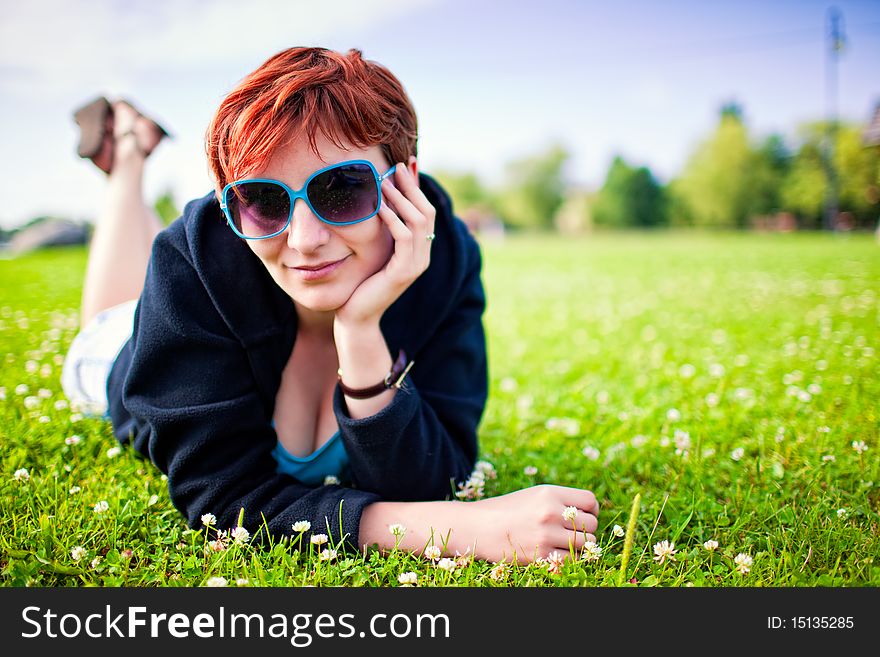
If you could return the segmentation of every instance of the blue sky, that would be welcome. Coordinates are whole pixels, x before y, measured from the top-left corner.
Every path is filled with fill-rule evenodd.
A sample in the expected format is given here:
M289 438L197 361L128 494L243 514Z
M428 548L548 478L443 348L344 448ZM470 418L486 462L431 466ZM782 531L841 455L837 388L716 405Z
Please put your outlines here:
M440 168L477 171L489 184L501 180L505 162L532 153L558 139L573 153L565 174L573 184L598 187L615 152L652 168L662 181L676 175L695 146L713 128L720 104L732 99L744 105L746 120L756 138L774 132L792 135L797 124L825 116L825 21L829 3L806 0L718 2L638 2L454 0L339 0L329 3L272 0L176 0L0 1L0 80L2 137L0 226L10 227L42 213L91 218L101 203L104 176L75 156L77 134L70 111L99 93L129 98L162 121L177 137L159 147L148 166L145 189L148 200L170 187L180 204L211 189L202 144L205 128L220 99L243 77L275 52L292 45L319 45L340 50L356 47L394 72L407 88L420 118L420 165L427 173ZM843 119L866 122L880 96L880 1L854 0L835 3L843 13L847 47L839 62L839 113Z

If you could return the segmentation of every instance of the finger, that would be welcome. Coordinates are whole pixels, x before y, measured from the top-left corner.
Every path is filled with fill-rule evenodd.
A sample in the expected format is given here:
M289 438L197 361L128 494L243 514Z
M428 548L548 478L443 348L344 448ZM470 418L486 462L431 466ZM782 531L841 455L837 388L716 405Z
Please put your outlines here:
M579 510L573 521L563 520L563 527L568 530L572 531L576 531L581 533L586 532L591 534L595 533L598 527L598 519L594 514L584 512Z
M401 163L396 165L394 180L397 187L425 217L433 221L436 214L436 210L422 191L419 184L418 178L412 174L405 164Z
M599 506L597 498L592 492L587 490L568 487L559 487L563 489L563 502L565 506L574 506L579 509L597 516L599 515Z
M407 224L410 228L425 231L427 227L427 217L397 188L387 179L382 184L382 188L383 196L387 198L389 202L394 208L396 212Z

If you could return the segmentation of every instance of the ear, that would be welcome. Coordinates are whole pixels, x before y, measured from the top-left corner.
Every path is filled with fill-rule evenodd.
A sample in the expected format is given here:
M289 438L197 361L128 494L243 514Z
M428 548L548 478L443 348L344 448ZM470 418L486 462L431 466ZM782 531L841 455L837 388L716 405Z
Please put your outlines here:
M407 164L407 168L416 180L418 180L418 167L417 160L415 156L410 156Z

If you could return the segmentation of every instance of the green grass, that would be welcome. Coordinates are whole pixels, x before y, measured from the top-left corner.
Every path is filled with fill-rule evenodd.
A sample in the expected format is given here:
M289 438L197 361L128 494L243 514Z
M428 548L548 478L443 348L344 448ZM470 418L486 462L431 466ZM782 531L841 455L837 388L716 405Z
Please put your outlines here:
M107 423L71 414L59 387L60 359L75 334L85 252L81 249L58 250L0 262L0 336L6 357L0 365L0 441L0 581L5 585L200 585L215 576L252 585L397 586L400 573L415 571L419 585L518 586L617 585L619 580L643 586L880 586L878 367L880 247L867 236L787 235L703 235L673 234L600 236L591 239L517 238L483 244L491 391L481 429L481 457L494 464L498 478L487 480L486 495L498 495L541 482L590 488L603 503L597 540L603 551L599 561L568 563L555 575L542 563L510 568L498 579L491 578L492 563L470 561L450 574L408 554L347 556L320 562L311 548L300 552L286 543L262 550L246 545L206 554L207 535L189 530L170 502L160 473L127 449L112 459L106 452L115 445ZM636 493L642 496L625 573L620 574L624 540L613 534L613 525L626 526ZM675 543L675 561L655 562L652 545L664 539ZM732 561L739 552L752 556L751 572L740 575ZM12 476L21 467L30 473L26 483ZM720 544L714 553L702 548L709 538ZM76 545L86 550L79 562L70 555ZM92 509L102 499L110 506L103 514ZM853 441L864 441L868 451L855 451ZM64 444L72 434L83 438L77 445Z

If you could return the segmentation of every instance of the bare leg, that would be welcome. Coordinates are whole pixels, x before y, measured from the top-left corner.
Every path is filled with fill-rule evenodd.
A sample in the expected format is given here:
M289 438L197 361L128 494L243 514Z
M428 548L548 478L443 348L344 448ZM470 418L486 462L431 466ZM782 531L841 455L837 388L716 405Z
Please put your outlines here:
M159 137L146 119L141 118L127 105L116 103L114 107L116 136L123 134L133 126L136 134L118 138L115 143L113 168L108 178L108 190L104 205L96 223L91 243L84 284L81 311L81 326L85 326L98 313L117 304L139 297L143 286L153 240L163 226L155 212L144 204L142 187L145 158L141 152L154 146Z

